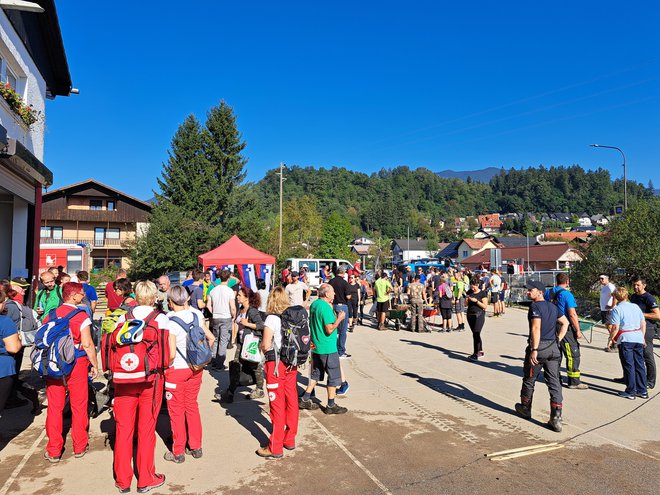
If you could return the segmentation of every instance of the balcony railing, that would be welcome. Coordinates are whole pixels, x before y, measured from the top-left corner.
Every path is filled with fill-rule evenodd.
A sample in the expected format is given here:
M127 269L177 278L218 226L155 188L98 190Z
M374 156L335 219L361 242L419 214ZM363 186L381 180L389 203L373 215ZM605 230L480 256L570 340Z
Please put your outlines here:
M43 237L39 239L41 244L54 245L85 245L94 248L120 248L124 246L126 240L116 239L110 239L106 238L102 239L77 239L67 238L59 239Z

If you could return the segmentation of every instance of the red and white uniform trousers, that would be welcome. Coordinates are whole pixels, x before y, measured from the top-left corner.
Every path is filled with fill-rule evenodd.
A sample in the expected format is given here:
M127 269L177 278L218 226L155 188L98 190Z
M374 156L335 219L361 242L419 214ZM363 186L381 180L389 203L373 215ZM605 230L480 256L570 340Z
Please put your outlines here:
M272 454L278 455L283 453L283 446L292 447L296 446L295 440L298 428L299 413L297 387L297 369L289 369L280 361L277 368L279 376L275 376L275 360L265 362L266 384L270 405L270 417L272 425L272 432L269 442L269 448Z
M179 369L171 368L166 370L165 394L170 418L173 440L172 453L177 456L185 453L186 443L192 451L202 448L202 427L198 404L198 396L202 382L203 370L194 371L188 367Z
M137 452L135 463L138 476L138 487L152 486L160 481L156 476L154 457L156 442L156 424L162 401L162 391L163 377L159 376L155 382L131 384L125 384L115 383L115 395L113 407L114 416L116 423L116 433L114 451L114 472L116 484L119 488L129 488L133 477L133 442L137 420Z
M87 355L77 357L76 363L70 375L66 377L66 386L64 380L50 378L46 378L46 394L48 402L46 424L46 433L48 437L47 452L50 457L60 457L64 446L63 429L63 414L66 398L66 392L68 391L71 411L72 415L71 432L74 453L83 453L88 445L88 429L89 421L87 408L88 404L88 375L89 361Z

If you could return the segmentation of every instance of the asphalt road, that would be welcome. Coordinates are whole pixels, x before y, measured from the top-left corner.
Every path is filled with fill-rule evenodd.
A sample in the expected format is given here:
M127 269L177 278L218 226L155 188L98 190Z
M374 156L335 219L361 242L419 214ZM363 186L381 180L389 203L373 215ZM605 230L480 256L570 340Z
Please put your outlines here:
M342 361L351 386L348 396L338 400L350 410L344 416L325 416L322 411L301 411L297 449L279 460L264 460L253 454L260 444L267 444L268 401L251 401L239 395L233 404L224 407L210 400L214 392L227 384L226 372L206 372L199 400L204 428L204 458L177 465L162 460L169 431L166 410L160 415L156 453L157 470L167 475L167 484L152 493L203 494L230 494L291 492L385 494L522 493L636 494L657 493L660 482L660 401L653 390L649 400L624 400L615 394L624 387L610 380L622 374L617 354L602 352L606 339L604 331L595 329L592 343L582 343L582 379L592 387L585 391L564 389L564 432L557 434L544 427L549 415L549 396L542 380L537 384L532 422L518 418L512 408L519 395L526 330L525 312L511 309L503 318L488 318L483 334L486 356L476 363L467 360L472 345L471 332L418 334L359 327L348 338L348 349L353 358ZM72 457L70 436L61 463L52 466L43 460L45 413L31 418L26 407L6 412L0 433L0 494L114 493L110 441L114 424L108 411L92 422L90 428L91 451L81 460ZM558 442L558 449L506 460L493 460L485 455L505 450L548 444ZM318 397L325 403L325 389L317 388ZM303 370L300 382L304 383L307 370Z

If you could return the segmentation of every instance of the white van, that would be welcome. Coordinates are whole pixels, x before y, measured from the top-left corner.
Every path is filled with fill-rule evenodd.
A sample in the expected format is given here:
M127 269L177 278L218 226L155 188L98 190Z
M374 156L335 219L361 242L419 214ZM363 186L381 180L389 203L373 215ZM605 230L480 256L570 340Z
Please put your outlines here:
M310 287L315 290L320 286L322 280L320 274L323 269L328 264L332 273L337 267L343 267L347 270L353 268L353 264L346 260L338 259L313 259L291 258L286 260L287 264L291 264L291 270L300 272L303 267L307 267L308 277L308 283Z

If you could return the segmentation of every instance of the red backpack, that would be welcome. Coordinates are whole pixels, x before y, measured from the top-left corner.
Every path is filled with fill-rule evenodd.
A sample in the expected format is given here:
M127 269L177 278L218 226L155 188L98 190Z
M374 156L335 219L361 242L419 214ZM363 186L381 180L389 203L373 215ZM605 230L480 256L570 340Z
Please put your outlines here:
M133 318L133 307L125 315L126 320L117 326L113 332L103 336L102 344L104 369L110 372L110 378L117 384L141 383L152 382L169 366L170 359L169 350L169 331L165 328L160 328L156 320L159 312L153 311L143 320Z

